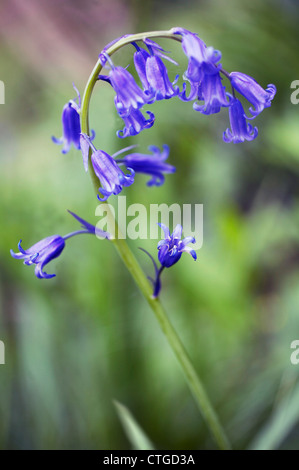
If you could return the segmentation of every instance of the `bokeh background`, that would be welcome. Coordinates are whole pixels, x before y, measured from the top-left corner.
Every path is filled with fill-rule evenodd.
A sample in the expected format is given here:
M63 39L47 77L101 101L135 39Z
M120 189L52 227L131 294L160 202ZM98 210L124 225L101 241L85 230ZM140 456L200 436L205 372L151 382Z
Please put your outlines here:
M5 84L5 105L0 105L0 212L1 216L0 257L0 338L6 345L6 365L0 365L0 448L5 449L129 449L137 444L129 440L117 413L114 399L127 407L157 449L213 449L214 444L188 390L181 371L152 314L112 246L89 237L80 237L70 240L62 256L47 267L58 276L50 281L35 279L34 270L11 258L9 252L22 237L24 248L53 233L64 234L78 227L65 210L69 209L96 224L96 202L89 175L84 174L81 153L73 150L65 156L51 141L51 135L61 136L61 107L73 96L72 81L82 91L102 47L121 34L181 26L199 33L206 43L222 51L224 69L241 71L254 77L263 87L274 82L278 91L272 106L256 119L260 134L254 142L235 145L222 142L222 132L229 126L227 113L206 117L192 111L192 105L175 99L153 105L156 116L155 126L134 139L117 140L115 133L123 124L114 111L113 93L106 84L96 88L91 109L91 125L97 131L96 146L112 153L137 141L144 151L150 144L171 146L170 162L178 168L176 174L168 176L162 188L146 188L143 175L125 193L128 203L202 203L204 207L204 242L195 264L187 255L163 277L162 300L199 373L236 449L299 449L299 367L290 363L290 343L299 337L299 107L290 103L290 83L298 78L299 12L297 1L253 0L166 1L78 0L0 0L0 78ZM170 76L183 72L187 63L178 43L160 41L181 64L169 67ZM141 245L156 254L156 241L129 242L147 272L152 267L137 247ZM114 57L123 66L131 62L132 47Z

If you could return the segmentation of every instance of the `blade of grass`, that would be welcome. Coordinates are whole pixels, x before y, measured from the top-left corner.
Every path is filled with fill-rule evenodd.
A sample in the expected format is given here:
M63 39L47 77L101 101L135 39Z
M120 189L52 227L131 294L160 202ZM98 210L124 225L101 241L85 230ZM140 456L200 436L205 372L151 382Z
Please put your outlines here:
M150 440L137 422L128 408L123 405L117 401L113 401L119 418L123 427L124 431L134 450L154 450L154 446Z

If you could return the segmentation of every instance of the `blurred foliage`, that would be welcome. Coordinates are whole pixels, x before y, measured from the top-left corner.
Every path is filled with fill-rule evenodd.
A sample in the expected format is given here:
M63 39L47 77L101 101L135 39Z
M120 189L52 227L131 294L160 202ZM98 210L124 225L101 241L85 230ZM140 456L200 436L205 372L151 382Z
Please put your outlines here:
M49 281L37 281L32 269L10 258L9 248L15 249L20 237L25 248L53 233L64 234L77 228L76 222L65 212L68 208L94 223L96 202L89 177L84 172L80 153L73 150L65 156L51 143L50 135L60 136L60 113L65 102L73 96L72 81L82 90L100 49L110 40L127 32L168 28L178 25L199 33L206 43L222 51L224 68L250 74L263 86L274 82L278 91L272 106L256 119L260 134L254 142L236 145L223 144L222 133L228 126L227 112L207 118L194 112L191 105L175 99L153 105L157 123L135 139L117 140L114 133L122 124L115 114L112 91L104 84L96 89L91 111L91 125L97 132L96 145L110 153L136 141L145 150L148 145L167 143L171 149L170 160L178 169L161 188L146 188L143 175L125 193L128 203L141 202L148 208L151 203L204 203L204 243L195 264L186 256L163 276L162 300L197 368L235 448L271 448L298 449L299 418L298 397L298 367L290 363L290 343L299 337L298 313L299 295L299 132L299 109L290 103L290 82L299 78L299 65L297 60L299 12L297 2L217 0L174 2L113 2L107 21L112 31L97 29L100 14L92 16L79 1L63 10L59 22L54 14L43 28L52 32L50 45L44 37L39 44L29 18L36 1L28 0L21 31L11 11L7 18L19 33L14 38L9 27L2 33L0 61L1 79L6 83L6 104L0 107L1 173L0 302L0 338L6 345L6 365L0 366L0 448L8 449L125 449L131 446L121 426L113 403L116 399L128 408L145 433L158 449L211 449L214 445L189 393L180 369L144 300L112 247L106 242L84 237L70 240L62 256L48 267L57 277ZM129 242L146 271L152 269L137 245L156 253L156 241ZM186 62L178 44L160 41L180 61L179 72L183 73ZM59 51L66 35L65 61L58 60L43 51ZM37 24L51 3L43 1L32 17ZM126 26L111 22L119 17L119 4L126 13ZM36 47L34 55L21 48L24 37ZM78 41L72 45L67 27L70 18ZM129 52L115 56L125 66L131 61ZM81 34L85 48L78 49ZM170 74L174 76L177 68L170 66ZM14 1L5 8L16 8Z

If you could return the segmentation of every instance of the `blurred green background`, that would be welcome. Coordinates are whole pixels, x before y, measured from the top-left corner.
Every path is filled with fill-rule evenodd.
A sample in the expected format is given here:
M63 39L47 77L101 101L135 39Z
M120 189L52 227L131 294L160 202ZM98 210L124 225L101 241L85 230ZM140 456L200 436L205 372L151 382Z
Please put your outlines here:
M73 96L72 81L82 91L102 47L121 34L181 26L198 33L206 43L222 51L224 69L250 74L264 87L273 82L278 90L272 106L255 120L260 132L256 141L237 145L223 143L222 134L229 124L226 110L212 117L193 112L192 105L175 99L153 105L156 116L155 126L133 139L118 140L114 134L122 125L113 106L113 92L104 84L96 88L91 109L91 126L97 131L96 145L110 154L137 141L144 152L149 144L171 146L170 162L178 168L176 174L168 176L162 188L147 188L142 174L124 193L128 203L202 203L204 207L204 242L195 264L187 255L164 275L161 298L203 381L235 449L299 449L299 367L290 363L290 343L299 337L299 107L290 103L290 83L298 78L299 9L296 1L152 1L90 0L86 1L2 0L0 7L0 78L5 84L5 105L0 106L1 223L0 252L0 338L6 345L6 365L0 365L0 449L129 449L136 445L127 438L112 400L125 404L157 449L211 449L215 446L189 392L180 369L151 312L111 245L85 236L70 240L62 256L47 267L58 276L50 281L35 279L34 270L11 258L9 252L22 237L24 248L53 233L64 234L78 228L65 209L70 209L95 224L96 202L89 175L84 174L81 153L73 150L65 156L51 141L51 135L61 137L61 107ZM153 268L137 246L156 252L156 241L129 242L147 273ZM180 62L179 73L184 72L186 61L178 43L164 40L160 42ZM122 66L131 62L131 46L114 57ZM169 66L170 76L174 78L177 68Z

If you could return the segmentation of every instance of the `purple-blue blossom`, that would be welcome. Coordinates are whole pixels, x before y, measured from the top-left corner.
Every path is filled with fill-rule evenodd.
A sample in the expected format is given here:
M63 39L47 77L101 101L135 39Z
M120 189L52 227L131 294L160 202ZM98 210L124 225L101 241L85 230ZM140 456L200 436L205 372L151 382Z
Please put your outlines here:
M23 259L25 265L29 265L36 264L35 270L35 274L38 278L42 279L43 278L47 279L51 278L55 276L55 274L48 274L43 270L45 265L49 263L53 259L57 258L61 253L65 247L65 243L64 238L58 235L54 235L46 238L38 242L31 247L26 250L24 250L21 245L22 241L21 239L18 244L19 253L14 253L12 249L10 252L15 259Z
M125 127L121 130L117 131L117 137L122 138L139 134L142 130L147 129L152 127L155 121L155 117L153 113L149 111L145 111L148 115L148 120L144 115L141 109L136 108L132 106L128 107L124 106L123 102L119 101L118 95L116 95L114 99L116 109L119 116L123 119ZM110 77L106 75L99 75L98 79L107 82L112 85Z
M145 39L145 43L149 51L149 52L139 47L137 43L133 43L136 49L134 56L134 61L135 67L144 88L144 90L149 96L151 102L158 100L168 99L179 94L179 86L174 86L180 76L178 74L172 84L169 78L167 69L162 60L162 58L166 59L177 65L177 63L170 58L163 54L164 50L156 43L148 39Z
M63 145L62 153L68 153L72 144L73 144L76 149L80 149L80 135L81 131L80 120L80 114L81 100L80 93L74 85L74 88L77 94L77 98L75 100L71 100L64 106L62 114L62 120L63 134L61 138L57 138L52 135L52 141L56 144Z
M136 70L145 92L148 92L150 88L150 85L148 81L146 70L146 63L148 59L150 56L149 52L142 48L135 42L131 43L133 44L136 50L133 56L134 63L135 67Z
M156 146L149 146L148 148L152 153L151 155L138 153L127 154L124 158L115 160L117 163L126 165L128 169L129 168L133 169L137 173L141 173L146 174L151 176L151 178L147 183L148 186L152 186L154 185L159 186L163 184L165 180L164 173L168 174L176 171L176 167L164 162L167 160L169 153L169 148L167 145L163 145L163 149L162 151Z
M150 98L137 84L133 76L124 68L120 66L115 66L110 58L107 54L107 59L111 67L109 74L109 82L113 88L116 94L116 98L115 102L117 110L123 114L129 112L130 108L139 109L145 104L149 102ZM99 79L104 79L100 74Z
M86 134L81 134L81 146L84 166L87 171L88 166L89 146L92 149L91 160L94 171L101 184L99 191L102 196L98 195L97 196L100 201L106 201L111 194L117 195L122 191L123 187L130 186L134 181L134 170L128 168L129 174L124 174L115 161L112 156L102 150L97 150L89 138Z
M162 266L168 268L178 262L181 257L183 252L188 252L196 261L197 257L195 250L187 246L190 243L195 243L195 237L187 237L181 240L183 228L180 224L177 225L171 235L169 229L162 223L158 225L163 229L165 238L158 243L158 258Z
M187 246L190 243L195 243L195 237L188 237L181 239L183 230L182 225L178 224L171 235L169 229L164 224L160 223L158 224L164 232L164 239L159 242L157 246L158 250L158 258L161 265L159 268L153 257L147 250L140 248L143 252L145 252L151 260L153 264L155 272L155 277L153 278L149 276L148 277L152 284L153 288L153 293L152 297L155 298L159 295L161 288L161 275L164 269L172 266L179 261L184 251L190 254L195 261L197 257L195 250Z
M256 80L249 76L243 73L237 72L231 72L229 76L232 86L250 102L254 106L249 108L249 110L253 117L247 117L247 119L253 119L263 111L265 107L270 107L273 99L276 93L276 88L274 84L269 84L266 90L261 87Z
M257 137L258 133L257 127L253 128L251 124L247 123L243 107L241 103L238 99L231 96L231 101L229 109L229 116L231 129L227 129L223 134L223 140L227 143L233 142L234 143L240 143L246 140L251 141Z
M222 107L229 107L228 95L225 90L225 88L222 84L222 79L219 73L205 74L198 89L198 101L204 101L204 104L200 105L199 103L195 102L193 105L193 109L207 115L212 114L219 113Z
M15 258L24 260L24 264L29 266L35 263L35 275L40 279L49 279L55 277L55 274L49 274L44 271L45 266L52 260L59 257L65 247L65 241L68 239L80 234L93 234L103 238L109 238L109 234L100 230L75 214L69 210L70 214L80 222L82 229L68 234L64 236L54 235L44 238L26 250L21 246L22 240L20 240L18 244L19 252L17 253L10 249L11 256Z
M188 66L187 70L184 74L185 78L189 80L191 84L197 84L201 82L205 74L213 74L221 69L221 64L217 63L221 60L221 53L212 47L207 47L203 40L196 34L189 31L183 28L177 27L172 29L173 34L177 34L182 36L182 47L184 52L188 59Z
M123 114L119 105L118 107L118 112L119 116L123 119L125 126L122 130L117 131L117 137L122 138L139 134L142 130L151 128L155 121L155 117L153 113L149 111L145 111L148 115L148 119L144 116L141 110L132 107L128 110L127 110Z

